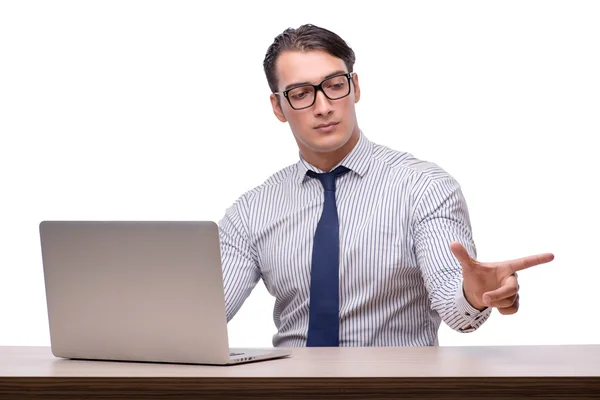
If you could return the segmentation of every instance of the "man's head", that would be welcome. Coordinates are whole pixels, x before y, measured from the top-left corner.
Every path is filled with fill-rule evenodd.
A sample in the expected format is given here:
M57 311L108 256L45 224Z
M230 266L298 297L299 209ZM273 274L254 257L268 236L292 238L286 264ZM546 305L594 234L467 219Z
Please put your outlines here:
M354 105L360 99L360 91L357 74L352 74L355 57L353 50L336 34L328 30L312 25L304 25L296 29L289 28L277 36L267 52L264 62L265 73L272 92L271 103L276 117L283 122L288 122L303 155L343 152L344 148L355 144L359 134ZM337 124L328 128L317 128L322 124ZM319 89L309 86L322 84Z

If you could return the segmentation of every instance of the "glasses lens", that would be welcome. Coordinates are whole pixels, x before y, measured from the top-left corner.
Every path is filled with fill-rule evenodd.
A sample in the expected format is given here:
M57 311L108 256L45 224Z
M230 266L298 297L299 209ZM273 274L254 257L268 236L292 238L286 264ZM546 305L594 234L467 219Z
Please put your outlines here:
M314 88L311 86L303 86L292 89L288 92L288 97L292 106L297 109L302 108L309 107L313 103L314 99Z
M346 96L350 93L350 87L348 79L345 75L333 77L323 82L322 86L325 93L331 100L339 99Z

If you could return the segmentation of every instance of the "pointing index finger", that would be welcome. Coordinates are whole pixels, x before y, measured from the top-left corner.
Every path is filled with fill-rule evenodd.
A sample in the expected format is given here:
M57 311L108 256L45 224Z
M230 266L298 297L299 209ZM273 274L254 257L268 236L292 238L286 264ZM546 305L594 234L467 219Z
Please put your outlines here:
M542 254L534 255L518 259L503 262L501 265L510 270L511 274L540 264L548 263L554 259L554 255L551 253L544 253Z

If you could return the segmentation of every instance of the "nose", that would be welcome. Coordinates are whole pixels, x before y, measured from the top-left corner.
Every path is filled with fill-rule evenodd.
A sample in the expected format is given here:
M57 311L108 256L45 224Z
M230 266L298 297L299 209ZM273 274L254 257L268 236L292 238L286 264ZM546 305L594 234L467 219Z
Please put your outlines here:
M313 110L315 116L327 116L333 112L333 108L330 101L321 90L317 90L315 102Z

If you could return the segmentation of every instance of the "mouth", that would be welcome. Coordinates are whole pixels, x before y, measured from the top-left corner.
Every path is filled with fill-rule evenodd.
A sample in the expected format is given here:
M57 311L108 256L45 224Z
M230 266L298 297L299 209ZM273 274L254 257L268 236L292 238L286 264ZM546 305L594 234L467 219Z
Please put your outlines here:
M314 129L320 132L330 132L334 130L339 123L337 122L333 122L329 123L321 124L315 127Z

